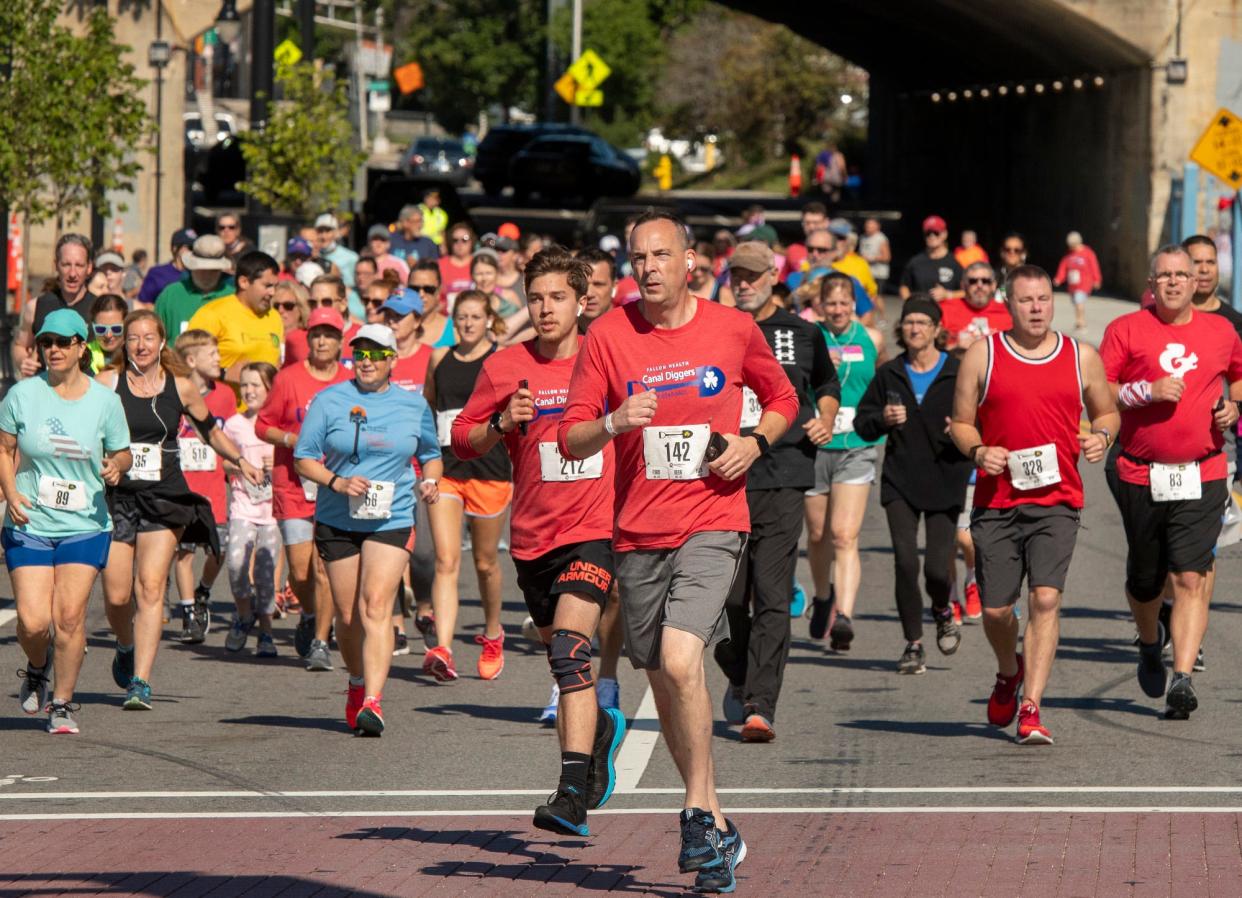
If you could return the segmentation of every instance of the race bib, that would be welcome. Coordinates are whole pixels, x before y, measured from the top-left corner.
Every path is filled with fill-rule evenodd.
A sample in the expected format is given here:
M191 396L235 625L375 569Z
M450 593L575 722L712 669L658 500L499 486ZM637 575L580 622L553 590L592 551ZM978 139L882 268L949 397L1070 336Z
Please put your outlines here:
M143 443L132 443L130 447L133 459L133 463L126 476L131 480L156 481L160 479L162 467L162 453L159 445Z
M270 475L267 475L261 484L256 486L248 480L241 478L246 493L251 502L257 504L272 501L272 487Z
M1149 468L1151 496L1154 502L1165 502L1185 500L1199 500L1202 496L1202 488L1200 466L1196 461L1182 464L1166 464L1152 463Z
M708 472L705 457L711 431L708 424L649 426L643 428L643 444L646 475L649 480L681 480L700 479L706 477Z
M451 429L457 417L461 413L462 409L439 411L436 416L438 440L441 447L446 447L451 445Z
M854 422L856 414L856 408L852 407L842 407L838 411L834 419L833 428L833 435L840 435L854 432Z
M305 500L309 502L315 502L317 498L317 493L319 485L315 482L299 476Z
M762 408L756 394L749 387L743 386L742 391L743 397L741 418L739 428L744 429L758 427L762 413Z
M1074 286L1079 285L1081 278L1081 274L1079 270L1075 269L1069 269L1067 273L1067 280L1069 285Z
M977 335L981 337L989 335L990 329L989 320L985 317L976 317L972 319L970 327Z
M380 520L390 518L395 484L388 481L371 481L369 488L362 496L349 496L349 503L350 516L355 519L362 520Z
M1055 444L1046 444L1036 447L1009 451L1008 464L1013 487L1018 490L1032 490L1061 482L1061 478Z
M178 440L180 464L183 471L200 472L215 470L217 457L214 449L196 437L185 437Z
M86 510L86 486L84 482L52 478L40 475L39 480L38 501L41 506L52 510L78 512Z
M542 482L570 482L591 479L598 479L602 476L603 462L603 453L599 452L583 460L568 459L561 455L556 442L539 442L541 476Z

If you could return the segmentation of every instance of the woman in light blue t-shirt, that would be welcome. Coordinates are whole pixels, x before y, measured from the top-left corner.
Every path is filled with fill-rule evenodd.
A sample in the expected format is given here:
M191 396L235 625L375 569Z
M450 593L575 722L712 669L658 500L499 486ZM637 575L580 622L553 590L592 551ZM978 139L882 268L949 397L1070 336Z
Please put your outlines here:
M104 494L105 485L115 485L132 464L126 419L118 396L83 373L83 363L89 363L86 323L77 311L65 309L49 313L35 338L46 370L13 386L0 407L0 486L7 504L7 517L0 535L16 599L19 641L28 659L18 697L24 712L31 715L49 711L49 733L78 733L72 700L85 649L85 611L91 588L108 558L112 526ZM50 706L47 699L53 653L56 658L55 690ZM55 646L48 636L54 624Z

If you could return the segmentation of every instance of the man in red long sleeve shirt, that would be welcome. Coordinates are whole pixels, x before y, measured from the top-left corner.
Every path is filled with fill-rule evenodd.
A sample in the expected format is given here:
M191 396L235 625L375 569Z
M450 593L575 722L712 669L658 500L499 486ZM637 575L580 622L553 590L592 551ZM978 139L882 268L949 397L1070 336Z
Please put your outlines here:
M799 412L796 393L753 319L743 313L695 298L687 289L686 274L696 263L684 223L666 212L651 212L639 218L629 240L630 259L641 293L640 301L607 313L594 323L578 356L558 432L559 451L568 458L588 459L616 438L616 521L613 540L631 664L647 670L661 725L686 786L679 865L682 872L697 872L696 889L731 891L734 869L745 855L745 845L735 827L721 813L715 789L711 749L712 714L703 665L705 651L729 635L724 606L750 526L744 476L755 460L783 435ZM739 436L743 384L753 389L764 412L749 436Z
M1086 332L1085 304L1089 294L1102 287L1102 277L1097 257L1093 250L1084 244L1081 234L1072 230L1066 237L1067 253L1060 261L1054 280L1054 287L1066 286L1073 303L1075 315L1075 332L1080 335Z

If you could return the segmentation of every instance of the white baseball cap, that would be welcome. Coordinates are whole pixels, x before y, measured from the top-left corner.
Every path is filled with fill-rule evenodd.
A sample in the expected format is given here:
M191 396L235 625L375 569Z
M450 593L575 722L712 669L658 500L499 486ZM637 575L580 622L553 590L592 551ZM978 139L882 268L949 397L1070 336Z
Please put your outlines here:
M372 323L363 325L352 338L350 342L351 346L361 341L370 341L382 347L396 351L397 343L394 332L386 325Z
M316 218L314 225L316 229L324 228L339 229L339 223L335 215L328 213L323 213Z

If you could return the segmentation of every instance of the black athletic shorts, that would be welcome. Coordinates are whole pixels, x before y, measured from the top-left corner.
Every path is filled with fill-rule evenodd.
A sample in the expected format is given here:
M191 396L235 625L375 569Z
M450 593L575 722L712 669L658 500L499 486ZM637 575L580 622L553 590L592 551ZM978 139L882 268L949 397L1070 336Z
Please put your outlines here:
M558 547L534 559L529 560L513 559L517 574L517 583L523 594L530 615L538 628L552 626L558 595L570 592L585 595L603 608L614 579L614 558L610 540L594 540Z
M1156 503L1152 498L1149 486L1119 482L1118 502L1128 545L1126 589L1135 600L1142 602L1152 601L1162 595L1168 573L1189 572L1208 573L1214 566L1215 548L1222 526L1222 518L1228 499L1228 487L1225 479L1204 482L1200 499Z
M1075 546L1081 511L1064 505L1044 506L1026 504L1002 509L976 508L972 513L970 530L976 554L976 577L984 607L1002 608L1012 604L1019 598L1024 577L1029 589L1048 586L1063 592Z
M315 541L319 556L326 563L342 560L360 554L364 542L373 541L411 551L415 541L415 529L411 527L374 531L354 531L337 528L322 522L315 522Z

